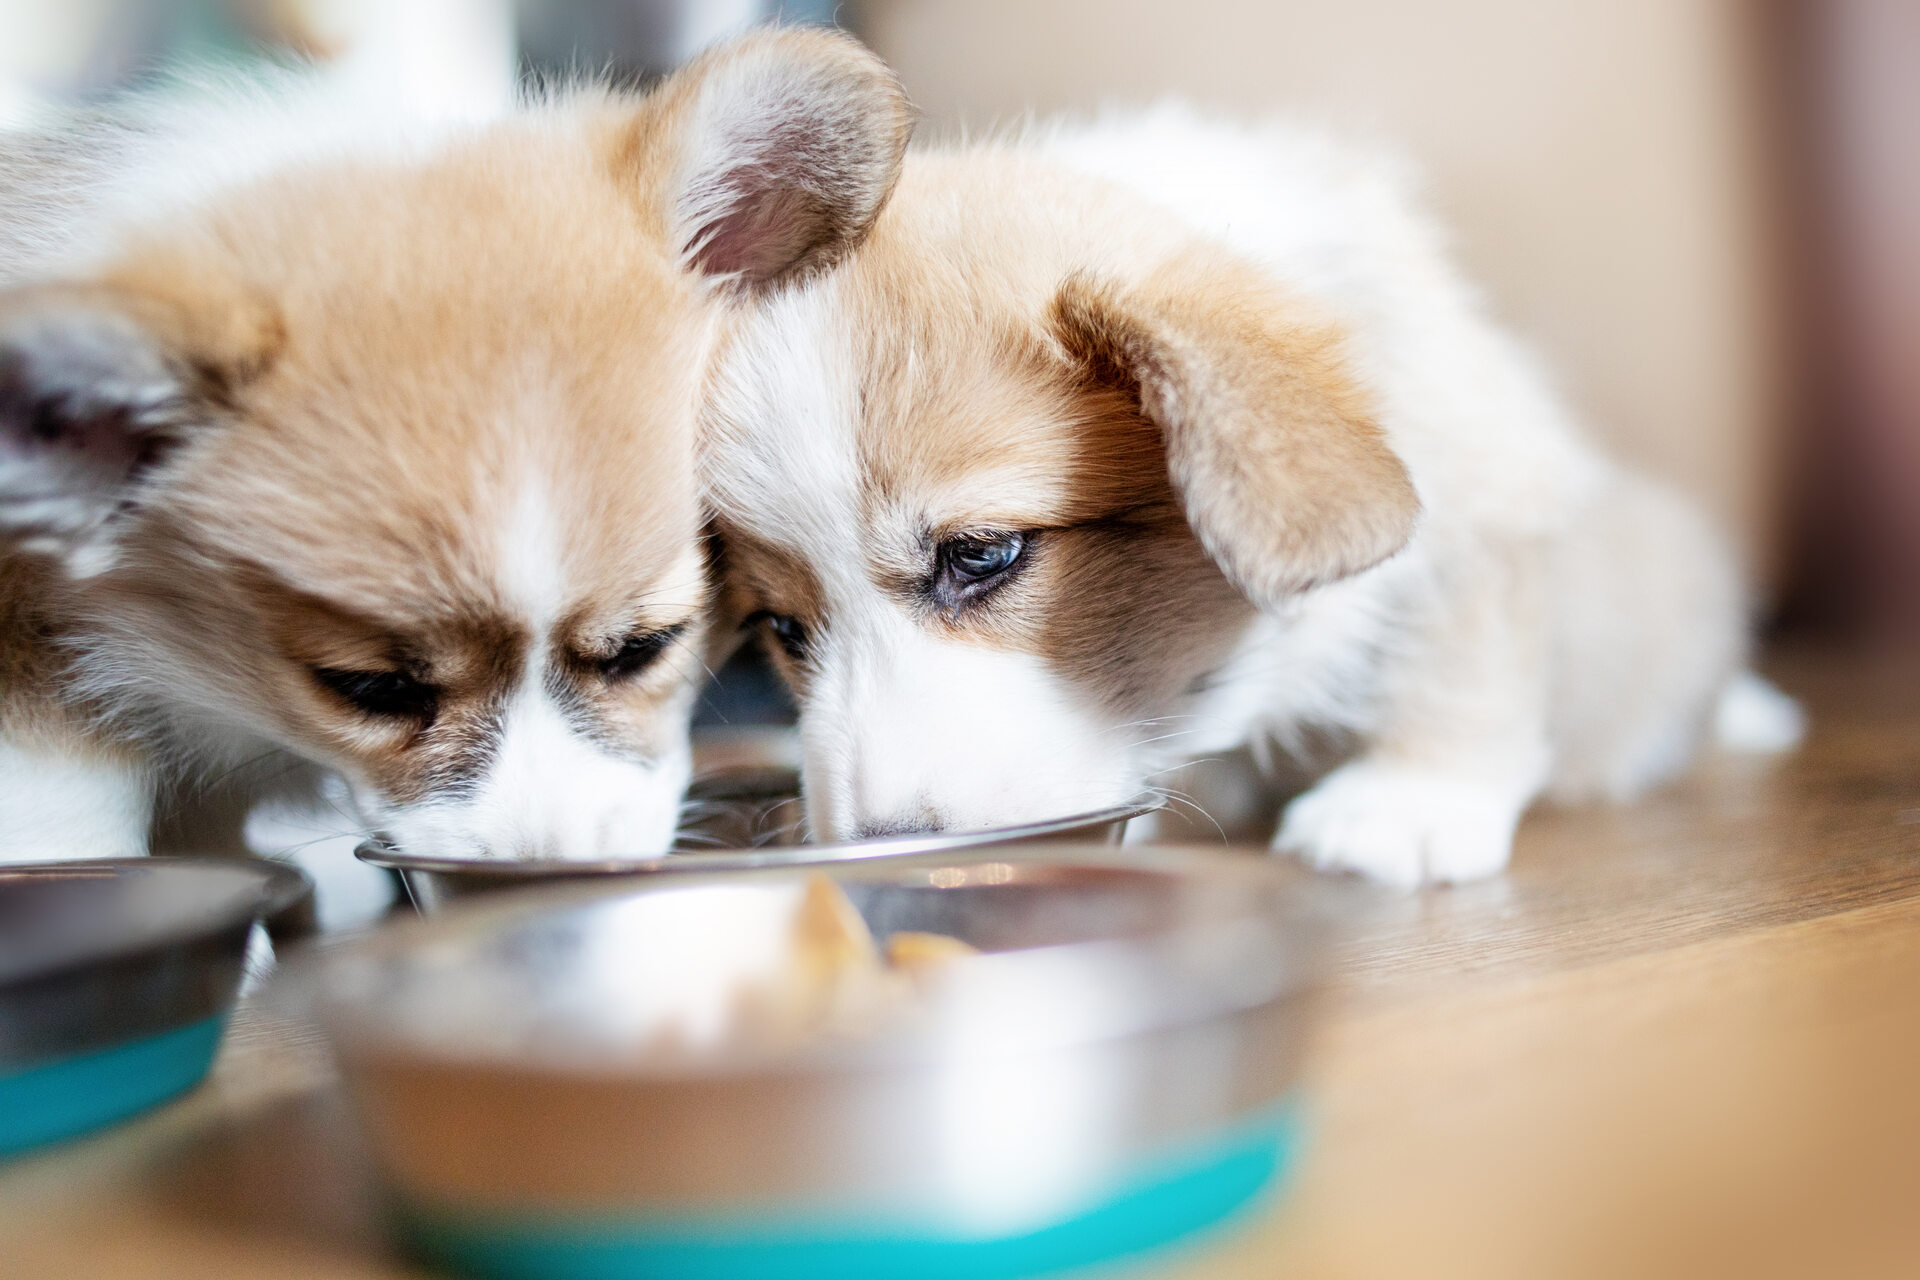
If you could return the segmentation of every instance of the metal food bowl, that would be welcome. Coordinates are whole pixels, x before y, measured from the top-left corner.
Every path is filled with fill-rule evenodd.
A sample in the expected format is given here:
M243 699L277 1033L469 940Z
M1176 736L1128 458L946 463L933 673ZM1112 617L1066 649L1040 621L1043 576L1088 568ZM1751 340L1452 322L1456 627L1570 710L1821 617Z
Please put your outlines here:
M818 871L755 871L508 896L393 928L325 960L316 1002L397 1205L395 1219L416 1248L463 1274L517 1280L593 1276L987 1280L1052 1272L1157 1248L1234 1215L1284 1184L1297 1144L1295 1088L1326 932L1311 879L1259 856L1190 850L1012 849L839 863L827 868L878 938L903 929L948 934L980 949L943 967L907 1016L853 1033L766 1044L657 1038L661 1008L727 1008L715 982Z
M825 845L803 844L797 750L791 731L758 730L704 739L695 750L705 775L689 791L690 818L673 853L646 857L585 861L415 856L379 837L365 842L355 851L360 860L396 871L416 909L426 915L459 898L553 882L616 877L766 869L1038 843L1119 844L1130 821L1160 808L1164 801L1156 794L1122 805L1051 820L990 829L911 835Z
M0 1158L79 1135L156 1105L197 1085L210 1065L241 980L248 936L255 922L297 906L311 889L298 869L254 860L159 857L0 866Z

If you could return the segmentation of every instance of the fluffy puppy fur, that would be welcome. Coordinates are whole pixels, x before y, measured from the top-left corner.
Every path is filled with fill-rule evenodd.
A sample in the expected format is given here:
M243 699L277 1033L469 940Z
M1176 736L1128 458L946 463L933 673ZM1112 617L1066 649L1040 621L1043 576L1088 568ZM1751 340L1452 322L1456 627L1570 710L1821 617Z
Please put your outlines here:
M142 852L158 793L263 757L309 760L345 778L360 819L421 853L580 857L659 851L670 842L688 769L687 721L708 637L705 534L693 470L696 396L718 316L735 301L832 264L865 233L896 175L909 115L891 74L855 44L822 32L759 33L713 52L644 97L568 91L492 124L430 129L359 115L315 85L145 103L47 140L5 143L0 316L0 860Z
M1345 743L1350 755L1288 808L1276 843L1317 863L1405 884L1484 877L1506 864L1517 819L1537 795L1630 797L1685 764L1726 690L1755 743L1790 740L1794 709L1741 672L1743 595L1729 552L1692 507L1597 453L1523 353L1488 318L1389 164L1285 127L1246 131L1174 111L912 154L893 200L847 269L776 298L731 328L716 367L702 466L729 548L738 606L764 619L776 659L802 699L809 820L820 837L997 824L1088 809L1132 797L1177 761L1237 745Z

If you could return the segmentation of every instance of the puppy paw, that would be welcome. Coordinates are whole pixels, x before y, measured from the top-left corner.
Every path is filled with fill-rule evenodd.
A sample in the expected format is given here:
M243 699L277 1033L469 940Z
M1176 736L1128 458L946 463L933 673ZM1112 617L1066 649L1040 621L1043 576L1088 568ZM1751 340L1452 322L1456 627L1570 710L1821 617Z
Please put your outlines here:
M1319 869L1354 872L1390 885L1409 888L1429 883L1456 883L1489 877L1501 871L1509 860L1514 830L1526 803L1526 794L1471 779L1359 761L1337 770L1289 804L1273 848L1296 855Z

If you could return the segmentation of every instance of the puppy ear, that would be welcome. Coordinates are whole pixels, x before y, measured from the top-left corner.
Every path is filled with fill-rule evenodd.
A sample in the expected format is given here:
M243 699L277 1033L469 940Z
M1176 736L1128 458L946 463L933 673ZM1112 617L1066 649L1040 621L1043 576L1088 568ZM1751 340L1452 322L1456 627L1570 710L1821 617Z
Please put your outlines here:
M1255 605L1270 607L1292 594L1355 574L1388 558L1408 542L1421 505L1406 469L1386 441L1363 396L1344 370L1337 332L1294 313L1287 303L1235 265L1185 259L1167 265L1135 289L1121 290L1075 276L1053 299L1054 332L1092 380L1126 389L1162 434L1170 479L1195 535L1225 574Z
M87 572L87 550L103 548L113 517L138 503L149 478L198 425L216 416L227 392L265 358L262 322L245 307L227 307L197 320L179 312L174 303L105 285L29 288L0 293L0 544L60 556L74 572Z
M766 29L716 47L667 80L649 104L656 113L644 124L636 161L643 174L665 175L659 195L667 234L689 269L717 281L756 289L832 265L863 239L894 186L912 124L912 110L895 76L876 57L850 38L816 28Z

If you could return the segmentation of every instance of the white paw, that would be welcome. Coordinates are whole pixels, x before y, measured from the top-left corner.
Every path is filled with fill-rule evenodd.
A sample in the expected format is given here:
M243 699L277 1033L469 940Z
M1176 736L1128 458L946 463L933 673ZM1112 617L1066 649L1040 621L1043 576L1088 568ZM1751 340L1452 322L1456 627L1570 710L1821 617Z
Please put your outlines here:
M1722 690L1715 708L1714 727L1716 741L1724 748L1735 753L1778 754L1790 751L1799 745L1805 734L1805 715L1798 703L1754 672L1744 671L1735 675Z
M1528 798L1524 791L1454 776L1358 761L1337 770L1289 804L1273 846L1323 870L1351 871L1397 887L1469 881L1498 874L1509 861L1514 830Z

